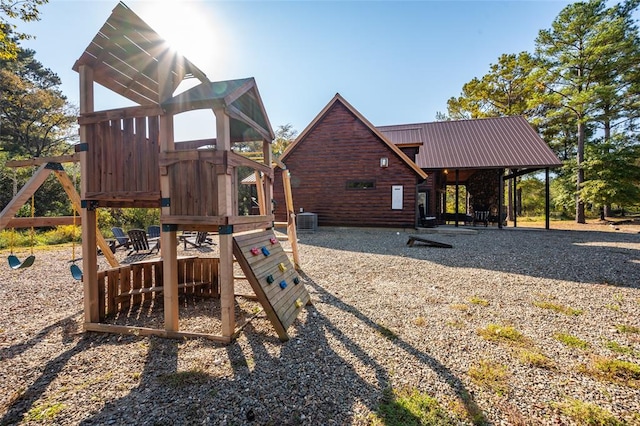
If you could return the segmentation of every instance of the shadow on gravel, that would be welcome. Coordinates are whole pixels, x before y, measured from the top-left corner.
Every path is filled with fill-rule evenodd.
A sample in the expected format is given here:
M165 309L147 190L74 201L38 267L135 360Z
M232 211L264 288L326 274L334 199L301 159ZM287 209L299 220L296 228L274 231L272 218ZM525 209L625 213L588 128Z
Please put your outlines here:
M204 340L178 340L86 333L71 347L47 363L39 376L20 397L12 402L0 425L19 423L32 407L47 401L45 394L56 377L67 368L73 368L73 358L82 352L101 345L117 346L119 351L138 351L142 345L148 345L137 383L103 385L122 391L119 386L133 386L123 397L110 400L97 389L80 389L86 396L109 400L98 412L87 413L82 425L105 424L152 424L156 425L191 424L219 425L224 424L264 425L335 424L366 423L370 420L356 409L363 405L375 412L391 386L391 368L372 355L351 335L315 306L307 306L305 320L295 322L291 330L292 339L281 343L264 317L259 317L260 327L249 322L238 341L226 346ZM365 332L376 335L381 344L395 346L433 372L457 395L469 418L479 422L487 421L460 379L437 360L398 337L386 340L379 333L379 326L355 307L344 302L328 292L311 278L301 273L319 306L325 305L353 318ZM103 375L105 364L121 373L136 374L136 367L127 365L127 356L121 360L109 357L97 360ZM405 409L405 420L419 420ZM66 395L60 394L64 404L73 404L75 399L66 400ZM93 378L89 374L82 382L91 383ZM204 352L192 353L193 348Z
M640 287L640 238L637 234L608 232L525 229L478 229L477 234L416 234L386 230L371 230L358 228L332 229L325 230L321 228L317 233L299 235L300 244L338 250L381 255L398 256L423 260L454 268L471 268L525 275L533 277L636 288ZM435 241L452 245L451 249L423 246L407 247L409 235L415 235Z

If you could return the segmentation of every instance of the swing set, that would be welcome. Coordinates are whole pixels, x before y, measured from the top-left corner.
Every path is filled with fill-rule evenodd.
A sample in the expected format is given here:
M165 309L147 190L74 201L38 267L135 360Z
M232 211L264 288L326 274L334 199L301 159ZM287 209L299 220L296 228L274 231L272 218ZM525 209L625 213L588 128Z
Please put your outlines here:
M81 201L75 185L63 168L62 163L79 162L75 154L65 156L33 158L29 160L20 160L10 161L5 164L11 168L40 166L27 183L17 192L17 183L14 177L14 197L0 213L0 230L8 228L12 229L10 240L10 253L8 260L10 268L16 270L31 267L35 261L33 250L35 239L35 228L62 225L74 225L74 233L71 265L70 270L72 277L77 280L82 280L83 275L81 269L76 263L79 259L75 258L75 227L78 223L77 213L81 207ZM54 173L70 200L73 211L73 216L51 217L35 217L35 200L34 195L37 189L44 183L51 173ZM30 228L31 248L31 254L22 262L14 253L15 228ZM117 267L119 264L99 230L96 230L96 243L101 250L110 266ZM18 210L28 202L31 198L31 217L14 217Z

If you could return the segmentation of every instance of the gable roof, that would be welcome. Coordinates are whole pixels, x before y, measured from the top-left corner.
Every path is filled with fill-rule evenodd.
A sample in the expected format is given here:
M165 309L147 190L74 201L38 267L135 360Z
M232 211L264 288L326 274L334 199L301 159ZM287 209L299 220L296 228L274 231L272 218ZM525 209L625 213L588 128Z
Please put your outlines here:
M332 108L336 103L340 103L347 109L379 138L381 142L385 145L406 164L411 169L419 176L423 179L427 179L427 174L408 157L403 152L351 105L337 92L334 97L312 121L286 149L280 157L280 160L285 161L287 157L306 137L321 120Z
M275 136L262 101L254 78L241 79L215 82L204 82L181 93L163 102L162 107L174 114L197 109L207 109L217 107L224 107L231 120L231 135L232 141L266 140L272 142Z
M558 158L545 142L522 116L512 116L469 120L445 121L404 125L380 126L376 128L395 144L422 143L415 161L421 169L471 169L516 168L520 169L558 167L562 165Z
M93 69L93 77L94 81L128 99L141 105L157 104L172 95L183 79L196 77L202 82L208 81L206 75L188 60L173 49L168 43L121 1L113 10L111 15L73 66L74 71L79 72L80 65L86 65ZM167 70L168 75L159 75L159 70ZM162 87L164 81L169 87Z

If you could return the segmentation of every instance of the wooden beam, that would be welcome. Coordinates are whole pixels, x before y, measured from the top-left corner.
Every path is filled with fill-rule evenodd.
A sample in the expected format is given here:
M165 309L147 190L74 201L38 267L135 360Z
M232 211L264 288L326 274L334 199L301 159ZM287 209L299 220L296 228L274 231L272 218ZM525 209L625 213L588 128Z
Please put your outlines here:
M96 236L97 222L95 210L81 209L82 226L82 245L83 289L84 317L85 323L98 322L100 315L100 306L99 287L97 277L98 267L97 263ZM78 70L79 74L80 115L94 112L94 76L93 69L86 65L80 65ZM86 151L79 152L81 175L81 197L86 194L91 172L96 172L90 168ZM90 144L94 141L88 141L89 131L86 125L81 124L79 132L81 141Z
M9 203L0 213L0 230L4 229L13 218L15 214L31 197L35 192L44 182L53 170L46 168L46 164L42 164L39 168L29 180Z
M74 153L74 154L60 156L50 157L37 157L29 159L23 160L17 160L7 161L5 166L12 168L33 166L40 165L48 163L60 163L79 162L80 160L78 154Z
M220 336L211 334L192 332L170 331L159 329L130 326L124 326L93 322L89 323L85 323L83 328L87 331L101 332L140 336L157 336L167 338L179 339L188 338L202 338L221 343L230 343L232 339L230 336Z
M16 217L12 218L6 226L6 228L19 228L42 227L50 227L70 225L76 224L77 225L81 225L81 219L79 216L74 218L73 216L64 216L60 217Z
M282 178L284 189L288 221L287 222L287 234L289 242L291 246L295 269L300 269L300 261L297 243L296 214L295 215L290 179L290 174L289 170L282 170Z
M77 213L81 211L81 200L79 195L77 192L73 183L67 174L63 171L56 170L54 172L72 203ZM97 245L101 250L105 258L111 267L115 267L119 266L119 263L112 252L109 245L97 226L95 231L96 235L96 239Z
M81 114L78 118L78 123L81 125L87 125L107 121L121 119L142 117L157 116L164 114L164 110L158 105L149 105L147 106L139 106L94 112Z

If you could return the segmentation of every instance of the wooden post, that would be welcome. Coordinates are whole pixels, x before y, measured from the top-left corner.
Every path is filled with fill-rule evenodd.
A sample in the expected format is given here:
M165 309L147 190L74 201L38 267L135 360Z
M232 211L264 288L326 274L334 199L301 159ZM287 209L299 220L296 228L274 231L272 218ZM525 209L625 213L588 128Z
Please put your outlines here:
M177 233L175 227L168 226L163 228L160 241L161 253L161 257L163 261L163 287L164 313L165 331L179 331L179 303L178 280L177 243ZM161 152L173 151L175 147L174 139L173 116L168 114L160 116L160 120L159 143ZM164 199L170 199L170 177L167 175L160 174L161 197ZM166 206L161 208L161 215L171 215L171 206Z
M498 228L501 229L503 228L502 221L502 207L504 195L504 170L499 168L498 175L499 182L498 183L499 187L498 196L498 214L497 212L498 220Z
M549 179L550 179L548 166L545 170L545 229L550 229L550 184Z
M517 226L518 205L517 200L517 169L512 169L511 174L513 175L512 182L512 187L513 189L512 194L513 198L511 202L513 206L513 227L516 228Z
M455 227L458 227L459 213L459 169L456 169L455 172Z
M298 270L300 267L300 263L297 242L296 217L293 202L290 179L290 174L289 170L282 170L282 178L284 189L287 213L287 233L289 242L291 246L294 261L294 265Z
M96 237L97 221L96 209L86 206L80 212L82 227L82 251L84 306L84 317L85 323L95 323L99 321L99 298L97 254L97 241ZM85 65L79 65L80 98L79 107L80 114L94 112L94 92L93 69ZM80 161L81 184L80 193L81 199L85 198L88 188L89 174L93 171L89 168L86 150L79 153ZM89 132L86 125L80 125L79 135L81 143L87 144L88 150L92 148L92 141L88 140Z
M220 290L222 333L223 337L231 339L235 330L235 309L233 263L233 235L231 226L225 226L220 229L219 235L220 251L219 278ZM218 215L229 217L234 215L233 208L232 177L227 167L223 167L217 174ZM225 110L217 107L214 111L216 118L216 150L225 151L230 151L231 147L230 136L230 120Z

